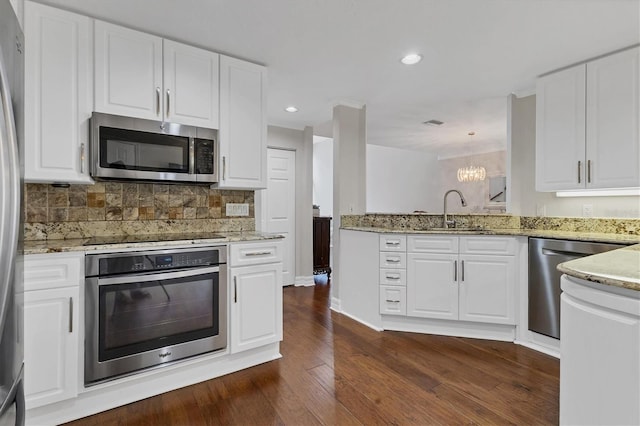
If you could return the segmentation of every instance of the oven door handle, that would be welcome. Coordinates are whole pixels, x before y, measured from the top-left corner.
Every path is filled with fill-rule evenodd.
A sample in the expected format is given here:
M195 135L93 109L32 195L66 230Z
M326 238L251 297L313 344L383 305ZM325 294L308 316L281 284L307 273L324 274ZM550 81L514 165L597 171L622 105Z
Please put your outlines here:
M173 272L163 272L159 273L155 272L150 274L129 275L105 278L98 278L98 286L105 285L123 284L130 283L137 283L153 281L157 281L189 277L219 272L220 268L216 266L217 267L211 267L192 269Z

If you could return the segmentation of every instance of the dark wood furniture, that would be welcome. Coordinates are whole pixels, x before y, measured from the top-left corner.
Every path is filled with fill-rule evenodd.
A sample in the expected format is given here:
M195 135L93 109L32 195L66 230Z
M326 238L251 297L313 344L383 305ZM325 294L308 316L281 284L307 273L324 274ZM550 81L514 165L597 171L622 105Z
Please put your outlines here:
M331 217L313 217L313 264L314 274L327 273L329 276L331 272L330 263L330 225Z

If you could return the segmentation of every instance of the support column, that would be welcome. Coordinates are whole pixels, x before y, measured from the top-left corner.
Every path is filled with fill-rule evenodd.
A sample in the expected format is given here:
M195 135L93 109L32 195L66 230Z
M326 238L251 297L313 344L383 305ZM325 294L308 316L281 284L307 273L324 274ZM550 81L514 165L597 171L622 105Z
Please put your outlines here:
M333 224L334 228L333 239L333 269L331 287L332 298L331 303L331 308L340 311L339 301L340 297L340 235L341 215L356 214L364 214L366 210L366 107L357 108L343 105L336 105L333 110Z

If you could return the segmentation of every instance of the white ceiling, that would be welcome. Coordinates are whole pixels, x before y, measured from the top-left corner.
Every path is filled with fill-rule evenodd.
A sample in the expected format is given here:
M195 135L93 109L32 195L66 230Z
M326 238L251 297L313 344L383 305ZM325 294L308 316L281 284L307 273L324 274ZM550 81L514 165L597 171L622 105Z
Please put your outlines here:
M436 150L446 156L459 149L469 151L467 131L476 131L474 150L488 150L506 145L506 98L509 93L533 90L537 75L640 42L640 0L45 0L46 3L265 65L269 68L268 124L301 129L313 125L321 135L330 136L332 107L342 102L367 104L368 143L404 148ZM420 52L425 58L418 65L407 67L398 61L407 52ZM421 122L433 118L446 122L439 128L425 127ZM298 114L285 113L283 108L292 104L299 107Z

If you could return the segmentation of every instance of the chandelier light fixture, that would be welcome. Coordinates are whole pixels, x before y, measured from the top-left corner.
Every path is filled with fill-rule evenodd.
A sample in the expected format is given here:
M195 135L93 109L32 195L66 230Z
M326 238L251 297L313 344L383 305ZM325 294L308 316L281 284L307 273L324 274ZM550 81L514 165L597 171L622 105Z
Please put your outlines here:
M478 166L468 165L470 166L460 167L457 172L457 178L459 182L471 182L484 181L486 177L486 170L483 166ZM468 135L472 137L476 132L469 132Z

